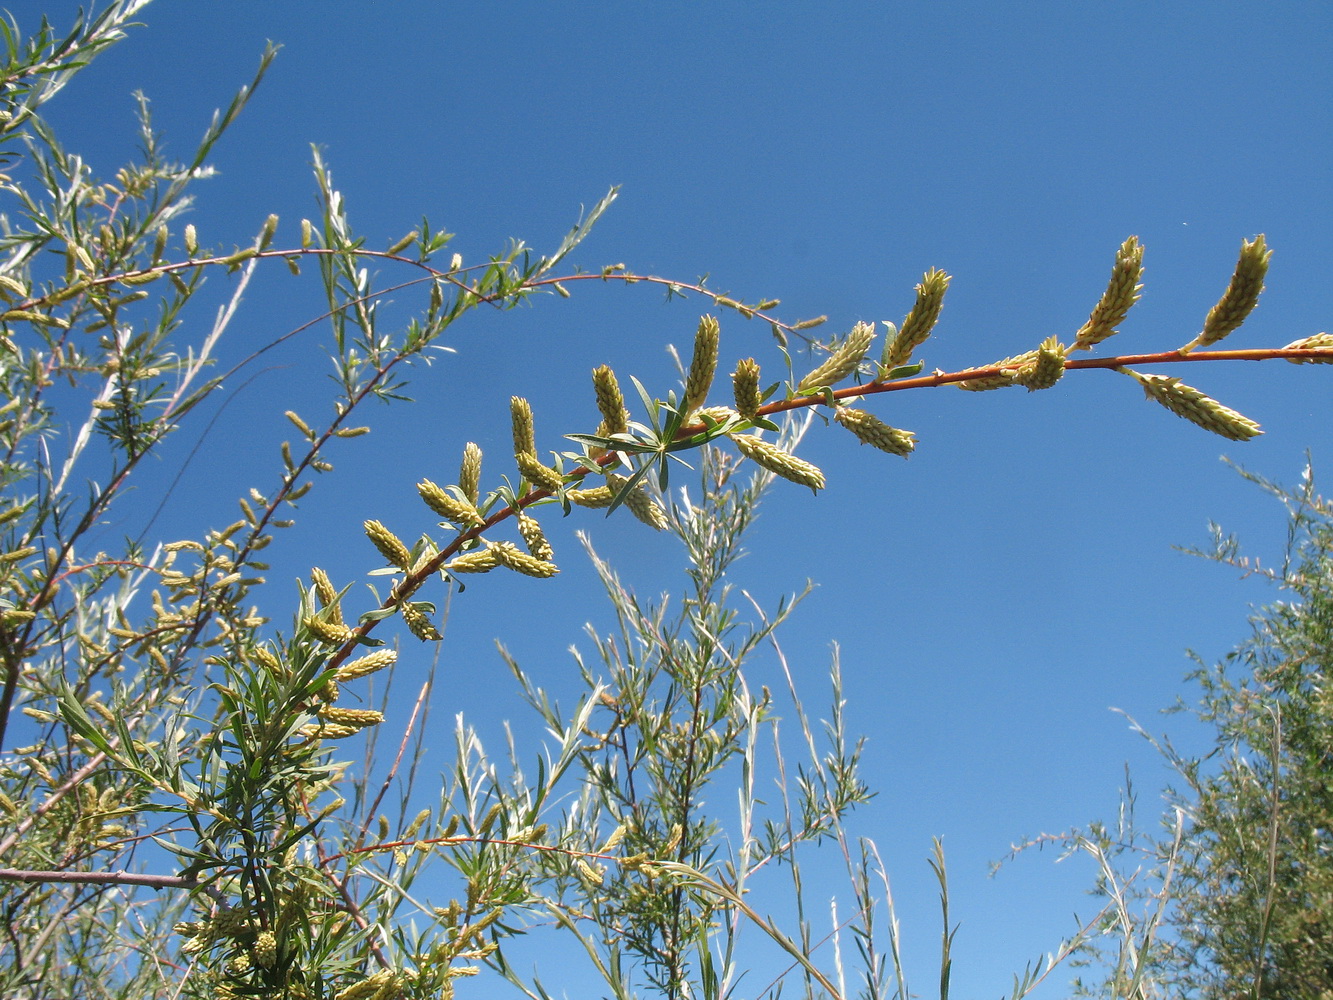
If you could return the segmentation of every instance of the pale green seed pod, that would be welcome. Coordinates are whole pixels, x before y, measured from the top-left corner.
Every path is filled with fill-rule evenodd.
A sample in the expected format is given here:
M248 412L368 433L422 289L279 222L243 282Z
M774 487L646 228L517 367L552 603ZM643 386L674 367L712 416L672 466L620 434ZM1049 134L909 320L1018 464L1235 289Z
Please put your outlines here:
M367 536L386 560L391 564L405 571L409 571L411 567L411 558L408 548L387 527L377 520L367 520L362 523Z
M279 216L276 214L270 214L266 219L262 227L258 242L258 246L260 250L266 249L272 241L279 223Z
M475 506L478 502L483 450L476 444L469 441L465 447L460 471L458 485L462 493Z
M1071 349L1088 349L1115 334L1132 306L1139 300L1142 286L1139 282L1143 269L1143 247L1135 236L1130 236L1119 249L1106 291L1086 322L1078 331Z
M343 624L324 621L313 615L304 619L303 623L309 632L322 642L333 645L342 645L352 640L355 634L353 629Z
M517 525L519 531L529 552L538 559L549 562L553 560L553 550L539 523L535 518L523 511L519 511L516 517Z
M802 379L797 388L798 394L805 394L824 386L831 386L841 381L855 371L867 352L875 335L873 326L865 323L857 323L847 337L832 353L829 358Z
M1239 441L1247 440L1262 433L1258 424L1173 377L1138 373L1123 369L1143 386L1146 395L1176 414L1207 430L1229 439Z
M923 279L916 287L916 301L892 341L886 343L881 363L887 370L909 362L915 351L928 337L937 321L941 311L943 298L951 280L949 274L933 268L923 275Z
M402 237L388 248L386 252L389 256L398 254L409 246L418 239L420 234L418 230L413 230Z
M198 251L197 232L193 222L186 225L184 232L184 245L188 256L192 258L197 255Z
M427 615L408 602L399 607L404 620L412 634L422 641L440 641L443 637L436 629Z
M704 405L715 375L720 341L720 325L715 317L706 315L701 318L696 334L691 363L685 386L684 407L686 414Z
M825 480L822 472L814 465L798 458L775 445L755 435L730 435L733 441L744 456L767 470L793 482L810 487L814 492L825 487Z
M514 395L511 399L511 417L514 452L516 456L524 455L537 456L533 415L528 400Z
M1327 356L1315 357L1292 358L1286 359L1294 363L1300 364L1307 363L1333 363L1333 335L1322 332L1311 336L1303 338L1286 345L1284 349L1318 349L1327 352Z
M737 410L741 416L748 420L754 420L761 402L760 382L760 365L754 358L748 358L739 362L732 377L734 396Z
M608 366L602 365L593 371L592 375L598 409L602 417L602 425L598 432L607 435L627 432L629 415L624 403L624 398L612 369Z
M838 407L835 412L835 418L838 423L852 432L862 443L870 445L888 453L906 457L915 449L915 434L889 426L872 414L862 410L843 407Z
M655 530L664 530L669 524L667 513L651 498L640 481L627 495L624 504L637 519ZM628 479L612 473L607 473L607 486L612 493L612 500L608 500L608 506L624 487Z
M516 460L519 470L526 479L538 488L550 492L557 492L563 484L563 477L559 472L543 464L533 454L521 453L516 455Z
M424 503L433 511L446 520L462 528L478 527L484 524L484 520L473 504L454 497L428 478L417 484L419 494Z
M548 578L559 572L555 564L541 559L521 550L510 542L496 542L490 548L499 564L522 574L539 578Z
M390 649L381 649L343 665L335 672L335 678L338 682L346 683L361 677L367 676L396 662L397 656L397 651Z
M1261 234L1252 241L1243 241L1235 271L1223 296L1207 315L1203 330L1195 339L1180 349L1181 353L1187 353L1197 347L1206 347L1219 341L1239 327L1256 305L1263 288L1272 253L1266 246L1265 237Z
M1066 348L1053 335L1043 342L1040 348L1029 355L1013 374L1013 382L1026 387L1031 391L1052 387L1063 375L1065 370Z

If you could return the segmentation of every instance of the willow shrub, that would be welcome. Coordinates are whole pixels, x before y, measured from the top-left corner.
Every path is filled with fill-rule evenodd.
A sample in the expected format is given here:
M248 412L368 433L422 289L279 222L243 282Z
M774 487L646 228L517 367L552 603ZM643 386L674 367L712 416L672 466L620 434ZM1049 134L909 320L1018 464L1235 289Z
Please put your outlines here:
M825 408L844 431L893 456L913 450L913 433L886 425L866 407L880 393L954 385L969 391L1048 388L1070 371L1110 367L1137 381L1151 399L1206 429L1238 441L1260 433L1257 424L1171 376L1139 372L1139 366L1234 358L1333 361L1325 334L1272 350L1213 351L1256 305L1270 257L1263 237L1244 243L1234 275L1193 341L1155 355L1093 357L1139 298L1143 247L1132 237L1117 250L1107 291L1075 334L966 371L923 373L915 354L938 320L950 277L929 270L902 325L878 332L865 323L822 343L811 338L820 320L782 321L777 300L742 302L704 287L611 267L589 271L561 267L616 195L613 190L547 255L515 243L478 265L449 252L450 235L423 224L380 251L355 234L326 164L314 158L320 217L301 221L299 241L279 244L277 216L259 220L250 245L216 249L184 218L211 151L245 107L274 55L214 120L188 162L166 160L142 104L141 159L105 178L61 145L40 114L86 62L118 39L144 0L120 0L61 35L45 23L28 39L9 21L0 80L4 229L0 237L0 677L0 891L5 943L0 989L7 996L435 998L486 965L535 999L545 990L506 961L516 935L542 927L570 936L618 999L647 988L671 997L725 997L744 970L741 933L768 943L807 995L907 996L891 905L873 844L848 836L843 818L870 793L857 772L858 743L843 731L836 662L832 709L822 729L797 712L803 758L793 766L772 760L770 693L750 687L743 664L791 612L789 602L751 621L734 604L724 577L761 493L775 476L820 490L823 472L793 453L800 425L789 414ZM566 429L564 451L551 451L526 400L512 400L513 453L485 468L479 447L461 442L457 482L420 481L420 500L441 519L438 535L405 541L367 510L365 530L392 582L378 607L363 606L318 567L287 608L255 607L268 556L305 496L333 474L329 443L368 432L357 420L366 401L403 402L404 372L477 307L506 307L588 283L644 283L709 302L677 390L626 392L608 367L591 374L601 425ZM402 797L432 804L396 821L381 807L393 781L412 777L413 718L381 785L357 754L385 717L345 696L439 637L435 595L487 571L550 577L558 571L540 519L585 508L617 509L680 537L690 561L682 610L641 606L594 555L617 618L618 638L599 638L578 703L563 711L513 663L514 673L552 740L533 774L492 755L462 721L444 783ZM286 414L295 432L275 457L271 485L239 494L240 519L189 537L101 548L91 530L127 503L139 469L223 385L213 363L252 275L263 266L312 274L323 290L336 382L328 418ZM801 849L823 838L840 843L852 899L830 958L801 901ZM721 314L768 322L776 340L771 357L740 359L729 378L718 375ZM367 264L398 272L395 292L420 291L415 319L389 327ZM762 874L789 874L792 924L755 912L745 895ZM701 454L697 501L665 502L674 453ZM703 795L718 780L736 783L742 819L725 830ZM432 865L456 874L457 896L431 902L416 890ZM780 807L762 807L752 789L761 766L787 776ZM205 322L195 299L207 279L226 283L230 303ZM940 992L947 996L951 942L943 855L936 856L945 910ZM1033 966L1014 985L1018 997L1050 970Z

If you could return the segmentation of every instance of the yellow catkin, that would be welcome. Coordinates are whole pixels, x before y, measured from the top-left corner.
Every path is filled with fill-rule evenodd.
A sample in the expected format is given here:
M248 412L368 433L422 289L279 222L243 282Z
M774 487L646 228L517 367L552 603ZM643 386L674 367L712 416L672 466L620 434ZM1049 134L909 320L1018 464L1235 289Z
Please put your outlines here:
M455 558L443 568L451 574L470 573L482 573L490 571L499 565L499 561L492 551L490 546L480 550L466 553Z
M828 359L804 377L798 385L798 393L805 394L814 391L822 386L831 386L841 381L855 371L869 348L875 335L873 326L866 323L857 323L843 341L832 353Z
M664 530L669 524L667 513L651 498L640 481L626 496L624 504L637 519L655 530ZM609 473L607 477L607 484L614 498L624 487L628 479Z
M1333 334L1323 332L1303 338L1286 345L1284 349L1316 349L1326 352L1326 356L1312 357L1288 358L1293 363L1299 364L1308 363L1333 363Z
M311 571L311 577L314 590L322 606L326 607L334 603L337 597L337 593L325 571L315 566Z
M516 518L517 527L529 552L539 560L549 561L553 560L553 550L538 521L526 512L519 511Z
M343 624L324 621L316 617L312 616L305 619L303 623L309 632L322 642L333 645L341 645L351 640L355 634L353 629Z
M1063 376L1065 369L1065 347L1053 336L1042 343L1041 347L1032 353L1013 374L1014 383L1027 387L1030 392L1051 387Z
M1088 349L1115 334L1131 307L1139 300L1142 286L1139 282L1142 272L1143 247L1135 236L1131 236L1119 248L1107 288L1088 320L1077 332L1072 349Z
M423 502L433 511L446 520L460 527L469 528L482 525L484 520L472 502L458 499L429 479L423 479L417 486L418 492Z
M1125 370L1142 385L1147 396L1181 417L1205 429L1231 440L1243 441L1262 434L1259 425L1241 414L1217 402L1198 390L1167 376L1144 374Z
M411 558L408 548L387 527L377 520L367 520L362 523L367 536L387 561L405 571L411 568Z
M411 604L405 603L400 608L404 621L414 636L422 641L440 641L443 637L435 627L427 615Z
M483 453L481 448L473 442L468 442L465 447L460 470L458 485L460 490L467 499L475 506L478 502L482 460Z
M605 435L624 433L628 428L628 412L624 404L624 398L613 371L609 366L603 365L593 371L592 376L598 409L602 417L602 423L599 433Z
M375 710L345 708L331 705L323 708L319 711L318 715L321 720L335 725L346 726L359 729L379 724L384 718L383 713Z
M514 452L516 456L527 455L537 458L535 439L534 420L530 405L526 399L514 395L511 399L511 421Z
M775 445L754 435L730 435L743 455L763 468L793 482L810 487L816 491L825 487L825 480L822 472L814 465L798 458Z
M555 492L559 490L563 482L563 477L558 471L543 464L533 455L519 452L516 456L516 462L521 473L528 481L538 488L550 492Z
M374 652L345 664L338 669L335 675L336 681L345 683L366 676L391 665L396 661L398 653L394 650L384 649Z
M257 935L254 947L254 957L256 964L264 968L271 968L275 963L277 956L277 940L275 934L269 930L264 930Z
M571 489L566 494L572 502L581 506L594 509L609 507L614 501L615 493L609 486L598 486L584 489Z
M499 564L522 574L545 579L554 575L559 571L555 564L541 559L521 550L510 542L497 542L490 547Z
M382 970L363 980L345 988L336 994L334 1000L370 1000L384 987L396 982L396 973L392 970Z
M948 274L933 267L916 287L916 300L894 339L887 344L881 362L883 366L890 369L908 362L913 353L928 337L937 321L941 311L943 299L951 279Z
M756 417L761 401L760 382L760 365L754 358L748 358L739 362L732 376L734 397L737 410L744 419L752 420Z
M275 674L280 672L281 668L281 664L278 658L270 651L263 647L256 647L251 652L252 658L268 671Z
M872 446L888 453L907 457L915 447L915 435L911 432L898 429L888 425L872 414L862 410L839 406L835 412L835 418L838 423L852 432L861 442Z
M715 375L720 341L720 325L715 317L706 315L701 318L696 334L691 362L685 385L684 408L687 414L704 405Z
M1207 315L1202 332L1192 341L1180 349L1183 354L1197 347L1207 347L1221 340L1240 326L1257 304L1273 252L1266 245L1264 236L1260 234L1254 241L1243 241L1236 267L1225 293Z

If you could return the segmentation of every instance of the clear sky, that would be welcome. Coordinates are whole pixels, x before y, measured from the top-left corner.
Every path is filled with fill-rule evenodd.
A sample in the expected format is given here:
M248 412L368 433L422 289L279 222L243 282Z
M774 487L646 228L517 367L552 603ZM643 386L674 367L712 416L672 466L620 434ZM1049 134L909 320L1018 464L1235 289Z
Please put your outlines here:
M1132 233L1146 244L1145 298L1101 353L1169 350L1190 340L1228 280L1241 239L1263 232L1275 251L1266 293L1251 320L1223 346L1276 346L1329 328L1333 309L1333 7L1320 3L741 3L600 4L158 0L127 40L99 59L50 110L61 137L106 177L134 154L132 90L146 91L171 151L187 156L208 118L251 74L267 38L284 46L266 82L213 159L222 174L202 187L195 221L204 244L248 244L268 212L282 216L277 243L296 243L300 217L315 215L309 143L320 144L367 244L380 248L429 217L472 262L518 237L543 252L613 184L623 193L575 257L589 270L608 264L712 285L747 300L780 296L785 319L828 314L830 332L905 315L923 270L939 266L955 276L936 334L920 354L928 369L952 370L1023 352L1053 333L1068 341L1104 289L1116 247ZM854 822L889 861L916 990L932 984L939 923L928 857L933 835L946 844L957 920L955 996L1000 996L1014 973L1090 912L1091 869L1034 855L988 879L988 866L1021 837L1113 817L1127 760L1148 814L1166 773L1113 706L1188 747L1201 745L1186 718L1155 715L1186 689L1187 648L1212 661L1245 636L1247 607L1273 595L1171 546L1206 543L1211 518L1269 557L1283 539L1282 510L1218 460L1225 455L1267 476L1294 482L1310 449L1317 473L1332 462L1333 370L1276 363L1173 366L1172 373L1263 424L1265 436L1241 445L1207 434L1150 403L1128 377L1077 371L1046 393L931 390L880 397L869 408L920 438L908 462L860 448L847 433L815 427L799 453L824 468L829 486L820 496L782 483L771 495L734 582L770 605L811 578L817 586L784 636L810 706L823 705L830 643L841 643L850 729L868 734L867 776L881 794ZM595 286L509 314L476 314L450 336L457 354L413 377L414 406L373 413L375 434L335 450L340 477L316 488L271 575L279 598L313 562L346 582L376 565L358 525L373 516L412 535L429 525L413 486L423 475L450 482L465 440L504 455L510 394L533 400L543 450L588 421L588 370L604 362L664 393L673 378L666 344L688 349L704 300L664 302L654 287ZM610 627L610 612L571 536L580 528L644 595L680 588L678 547L632 522L583 513L549 526L564 572L553 582L482 580L454 603L442 656L448 683L433 708L443 768L449 718L464 710L489 734L524 712L492 641L497 639L554 691L572 691L583 623ZM250 372L207 443L213 460L193 465L157 526L168 538L232 522L237 494L275 482L287 407L322 417L325 329L314 329ZM319 313L316 281L274 272L257 283L223 357L235 360ZM779 361L765 327L723 314L722 371L748 355ZM44 11L62 27L77 4L10 0L25 29ZM1064 996L1061 974L1039 997ZM198 438L187 429L175 460Z

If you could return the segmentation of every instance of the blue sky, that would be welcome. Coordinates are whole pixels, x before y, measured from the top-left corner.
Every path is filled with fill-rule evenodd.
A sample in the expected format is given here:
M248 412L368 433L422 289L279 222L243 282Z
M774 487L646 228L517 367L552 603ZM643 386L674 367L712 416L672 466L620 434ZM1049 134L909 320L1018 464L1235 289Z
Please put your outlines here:
M484 4L287 2L283 4L158 1L127 40L100 58L51 109L59 134L106 176L133 155L133 89L146 91L170 149L185 157L208 119L252 73L266 38L284 47L252 104L212 159L222 173L200 189L195 223L205 245L247 244L270 211L282 216L277 243L296 243L300 217L315 215L309 145L318 142L369 246L385 245L428 216L474 262L516 237L544 251L613 184L623 191L575 260L710 283L747 300L780 296L784 318L828 314L830 332L905 315L922 272L935 265L955 276L937 332L920 354L928 369L980 365L1074 333L1102 292L1117 245L1134 233L1146 244L1145 297L1101 353L1167 350L1189 341L1227 282L1241 239L1263 232L1275 251L1267 291L1252 319L1223 346L1276 346L1328 328L1333 307L1332 7L1313 3ZM1128 760L1148 814L1165 772L1112 706L1191 747L1200 737L1184 718L1155 716L1181 693L1188 647L1211 661L1245 636L1247 607L1273 595L1171 546L1205 543L1211 518L1269 557L1283 539L1282 510L1218 460L1224 454L1267 476L1294 482L1310 449L1319 476L1333 423L1330 371L1276 362L1172 366L1173 373L1261 423L1266 435L1243 445L1216 438L1146 402L1133 381L1109 372L1074 372L1047 393L923 391L880 397L870 408L920 438L908 462L871 452L840 431L814 427L800 451L829 477L822 495L780 485L771 495L734 582L769 604L812 579L816 585L783 642L812 706L822 704L830 643L841 643L850 729L868 734L867 775L881 794L855 821L889 861L916 990L931 984L939 929L928 855L932 836L943 837L954 885L955 996L999 996L1015 971L1070 930L1093 872L1035 855L989 879L987 867L1021 837L1112 817ZM512 313L475 315L452 333L457 354L413 377L414 406L372 414L375 433L333 453L341 477L316 489L272 574L280 597L312 562L349 581L375 566L358 525L375 516L411 535L427 526L413 486L423 475L447 482L467 439L503 456L510 394L532 399L543 449L588 419L587 371L604 362L664 393L674 377L665 345L688 346L705 301L663 302L655 288L595 286ZM585 621L609 628L611 617L571 536L579 528L645 595L679 588L679 549L631 522L583 514L549 526L564 572L553 582L482 580L454 603L441 661L450 683L433 708L443 750L447 718L462 709L490 734L523 711L492 642L497 638L553 690L574 690L572 658ZM284 408L322 417L324 329L291 341L237 393L208 442L214 461L193 464L157 528L172 538L231 522L237 494L274 482ZM258 280L223 356L236 360L318 313L316 281L274 272ZM723 314L722 369L749 355L777 364L766 328ZM62 26L77 5L54 1L8 5L25 28L43 11ZM1037 996L1062 996L1065 976Z

